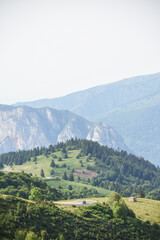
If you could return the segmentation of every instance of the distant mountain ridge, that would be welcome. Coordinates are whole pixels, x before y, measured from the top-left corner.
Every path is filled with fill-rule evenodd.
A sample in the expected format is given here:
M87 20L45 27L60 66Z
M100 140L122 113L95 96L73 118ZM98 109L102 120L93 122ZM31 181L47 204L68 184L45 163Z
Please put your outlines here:
M124 139L126 143L133 151L154 163L160 165L160 120L160 73L155 73L157 74L145 75L126 79L116 82L74 93L63 97L52 99L47 99L24 103L19 103L16 105L26 105L34 107L52 107L58 109L67 109L91 121L101 121L109 124L115 128L121 135Z
M115 149L119 148L130 152L129 148L125 145L121 137L113 128L106 124L102 123L92 123L77 115L72 113L67 110L63 111L49 108L43 108L35 109L30 107L24 106L17 107L0 105L0 153L25 149L31 149L38 146L46 146L46 147L50 144L55 144L58 142L63 142L71 138L75 138L86 139L96 141L101 144L106 145Z

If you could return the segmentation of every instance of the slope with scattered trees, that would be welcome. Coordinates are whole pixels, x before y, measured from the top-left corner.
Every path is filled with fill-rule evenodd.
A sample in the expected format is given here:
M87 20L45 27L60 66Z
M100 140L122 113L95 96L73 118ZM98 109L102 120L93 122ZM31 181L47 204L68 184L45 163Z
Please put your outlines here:
M115 191L126 196L135 195L141 197L145 197L160 200L160 169L149 162L144 160L142 157L138 157L132 154L129 154L125 151L114 150L106 146L102 146L95 142L86 140L72 139L63 143L61 142L54 146L50 145L49 148L39 148L28 151L11 152L11 153L0 155L0 163L3 164L10 165L17 164L18 157L23 162L30 164L32 160L37 168L40 159L45 158L45 166L49 167L48 171L52 177L54 182L58 179L60 185L61 179L70 180L70 184L71 186L73 181L82 182L89 185ZM46 172L42 170L41 166L41 177L47 176ZM87 175L88 171L94 173L92 177ZM63 155L67 153L67 158Z

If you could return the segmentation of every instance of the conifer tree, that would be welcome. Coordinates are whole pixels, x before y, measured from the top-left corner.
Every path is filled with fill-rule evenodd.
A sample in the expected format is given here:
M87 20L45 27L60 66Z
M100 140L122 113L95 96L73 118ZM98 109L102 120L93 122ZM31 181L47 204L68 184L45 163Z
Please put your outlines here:
M41 177L43 177L44 179L45 175L43 169L41 169L41 174L40 172Z

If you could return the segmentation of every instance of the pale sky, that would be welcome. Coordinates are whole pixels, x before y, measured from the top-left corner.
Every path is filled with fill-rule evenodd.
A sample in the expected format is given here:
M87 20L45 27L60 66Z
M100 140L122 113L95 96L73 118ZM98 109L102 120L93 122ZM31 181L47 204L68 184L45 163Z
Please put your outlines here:
M28 101L46 98L52 98L62 96L77 91L138 75L149 74L160 72L160 0L52 0L0 0L0 104L11 104L20 101Z

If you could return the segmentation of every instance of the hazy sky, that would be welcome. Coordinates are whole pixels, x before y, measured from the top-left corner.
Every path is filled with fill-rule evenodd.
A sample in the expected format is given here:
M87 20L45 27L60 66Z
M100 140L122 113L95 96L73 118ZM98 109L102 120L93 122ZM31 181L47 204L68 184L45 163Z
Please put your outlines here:
M65 95L72 92L85 89L90 87L115 81L128 77L145 74L160 72L160 0L77 0L70 1L66 0L0 0L0 104L9 104L21 101L33 100L43 98L51 98Z

